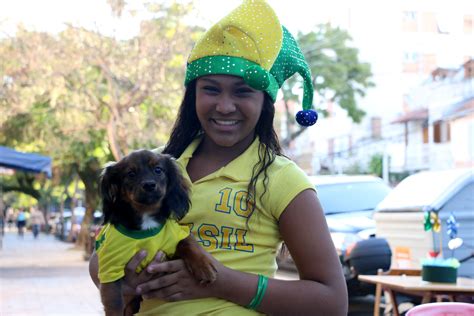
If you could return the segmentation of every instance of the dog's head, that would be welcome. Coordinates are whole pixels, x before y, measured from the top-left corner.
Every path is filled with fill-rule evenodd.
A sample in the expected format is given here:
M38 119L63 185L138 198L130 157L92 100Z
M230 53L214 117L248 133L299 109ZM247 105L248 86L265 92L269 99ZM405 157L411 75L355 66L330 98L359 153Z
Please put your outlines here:
M188 192L189 187L174 160L168 155L154 153L148 150L137 150L115 163L110 163L104 169L101 176L100 185L104 215L104 222L113 222L113 218L122 217L115 212L124 212L131 208L138 215L147 214L153 216L160 221L169 217L180 219L188 212L190 201Z

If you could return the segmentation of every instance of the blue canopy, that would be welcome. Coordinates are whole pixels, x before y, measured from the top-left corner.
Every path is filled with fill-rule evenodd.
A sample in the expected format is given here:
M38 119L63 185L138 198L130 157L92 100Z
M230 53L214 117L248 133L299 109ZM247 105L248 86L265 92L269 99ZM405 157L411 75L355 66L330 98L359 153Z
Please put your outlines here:
M40 173L44 172L50 178L52 174L51 167L51 158L49 157L37 154L20 152L10 148L2 146L0 146L0 166L13 169L25 171L29 172Z

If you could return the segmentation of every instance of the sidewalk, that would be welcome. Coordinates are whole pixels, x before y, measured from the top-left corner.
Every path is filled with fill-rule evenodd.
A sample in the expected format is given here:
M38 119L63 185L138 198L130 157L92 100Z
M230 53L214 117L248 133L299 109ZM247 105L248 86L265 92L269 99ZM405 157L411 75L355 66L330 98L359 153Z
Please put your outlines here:
M83 250L74 249L74 244L62 242L49 235L40 234L39 238L35 240L30 232L25 233L24 239L17 238L16 232L6 232L3 238L3 247L0 251L0 316L13 316L26 315L31 316L42 315L103 315L99 294L89 277L88 270L88 264L83 258Z
M18 237L15 230L11 232L6 232L3 238L3 248L0 248L0 316L15 316L26 315L30 316L71 315L104 315L98 291L90 279L88 272L88 264L83 258L83 250L75 249L73 244L60 241L49 235L40 234L39 238L35 240L30 232L25 233L24 240ZM297 275L293 272L279 271L277 278L286 279L296 279Z

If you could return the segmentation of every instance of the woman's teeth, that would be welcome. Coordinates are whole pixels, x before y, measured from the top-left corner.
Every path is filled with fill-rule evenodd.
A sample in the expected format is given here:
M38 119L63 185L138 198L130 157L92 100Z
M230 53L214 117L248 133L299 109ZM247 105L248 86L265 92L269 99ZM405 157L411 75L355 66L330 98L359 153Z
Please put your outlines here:
M219 125L224 125L228 126L237 124L239 122L236 120L213 120Z

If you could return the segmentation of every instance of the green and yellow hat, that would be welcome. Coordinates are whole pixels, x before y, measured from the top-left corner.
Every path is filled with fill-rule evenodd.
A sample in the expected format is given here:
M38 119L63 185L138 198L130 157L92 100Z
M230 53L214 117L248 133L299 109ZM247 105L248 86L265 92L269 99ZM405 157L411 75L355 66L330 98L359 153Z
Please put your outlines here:
M273 9L263 0L244 0L242 4L209 29L196 44L189 57L186 72L185 85L198 77L215 74L226 74L242 77L248 85L255 89L267 92L274 102L279 89L285 81L296 73L300 74L304 81L303 111L299 111L296 116L297 122L303 126L309 126L316 123L318 115L312 108L313 89L310 69L296 41L288 30L281 25Z

